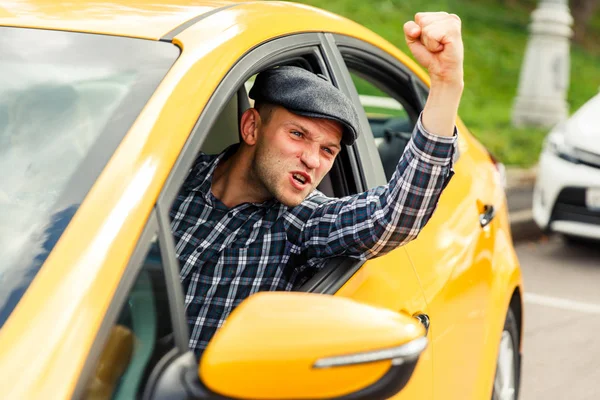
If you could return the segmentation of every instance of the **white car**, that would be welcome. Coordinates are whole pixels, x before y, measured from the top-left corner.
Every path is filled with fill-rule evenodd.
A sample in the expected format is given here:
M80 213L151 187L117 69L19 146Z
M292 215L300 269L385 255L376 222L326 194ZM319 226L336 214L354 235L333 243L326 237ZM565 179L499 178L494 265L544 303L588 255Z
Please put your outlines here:
M553 128L546 139L539 161L539 170L533 196L533 219L543 231L561 233L568 239L576 239L583 238L600 240L600 93L581 107L573 116Z

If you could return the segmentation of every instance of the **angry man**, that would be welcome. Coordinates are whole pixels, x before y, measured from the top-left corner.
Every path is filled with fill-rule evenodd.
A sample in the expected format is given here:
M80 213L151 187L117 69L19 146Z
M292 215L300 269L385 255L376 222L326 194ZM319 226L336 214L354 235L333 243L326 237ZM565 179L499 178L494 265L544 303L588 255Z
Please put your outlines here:
M405 38L415 59L430 72L431 84L429 96L404 153L387 185L339 199L325 196L315 189L329 171L343 146L352 145L358 134L358 116L350 100L327 80L301 68L282 67L266 70L259 74L249 94L255 101L255 106L244 113L240 123L241 143L215 156L199 154L171 210L172 227L185 295L185 303L190 332L190 346L199 357L211 338L234 308L247 297L259 291L291 290L304 270L323 265L323 260L340 255L363 260L380 256L414 239L432 215L442 191L452 176L452 161L457 139L455 121L463 86L463 50L460 19L455 15L444 13L419 13L404 25Z

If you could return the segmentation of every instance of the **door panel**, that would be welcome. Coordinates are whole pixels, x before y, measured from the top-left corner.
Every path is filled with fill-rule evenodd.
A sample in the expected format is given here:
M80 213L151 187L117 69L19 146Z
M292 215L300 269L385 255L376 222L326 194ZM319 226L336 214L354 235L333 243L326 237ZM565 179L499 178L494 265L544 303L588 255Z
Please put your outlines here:
M490 204L493 190L490 163L482 158L480 149L464 134L461 139L461 156L455 165L455 175L444 191L433 216L416 240L405 246L417 272L430 310L432 343L434 355L434 398L453 399L475 399L475 389L486 337L485 313L490 300L492 282L493 224L485 228L480 227L479 218L485 204Z
M399 248L381 257L366 262L335 295L353 299L362 303L384 308L410 315L414 315L418 313L427 313L427 306L420 285L410 261L404 248ZM423 352L412 377L405 388L393 398L398 399L432 399L432 348L430 344L427 349Z

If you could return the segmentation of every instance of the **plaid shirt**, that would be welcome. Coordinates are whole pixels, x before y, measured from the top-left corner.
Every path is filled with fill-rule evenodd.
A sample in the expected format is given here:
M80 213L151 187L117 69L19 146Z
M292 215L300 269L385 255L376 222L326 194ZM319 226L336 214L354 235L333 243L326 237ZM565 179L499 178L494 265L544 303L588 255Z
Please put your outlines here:
M190 346L199 356L217 330L236 306L250 295L259 291L291 290L300 278L319 268L325 259L342 255L362 260L380 256L414 239L433 213L441 192L453 174L452 163L457 138L432 135L423 130L420 119L393 176L387 185L374 188L362 193L338 199L330 198L315 190L298 206L290 208L274 200L258 204L244 203L230 209L212 195L211 186L213 171L226 152L217 156L199 155L171 209L172 229L176 244L176 252L181 268L180 277L184 288L186 312L190 331Z

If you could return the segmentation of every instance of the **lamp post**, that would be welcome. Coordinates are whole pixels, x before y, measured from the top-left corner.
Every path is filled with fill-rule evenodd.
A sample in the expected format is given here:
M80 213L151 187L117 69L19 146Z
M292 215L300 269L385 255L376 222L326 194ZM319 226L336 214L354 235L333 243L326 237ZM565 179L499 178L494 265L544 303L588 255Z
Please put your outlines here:
M569 84L570 62L570 39L572 35L571 26L573 22L568 6L568 0L541 0L537 8L532 14L532 21L529 28L530 34L521 70L517 96L513 104L512 121L514 126L527 126L550 127L568 116L568 105L566 101L566 95Z

